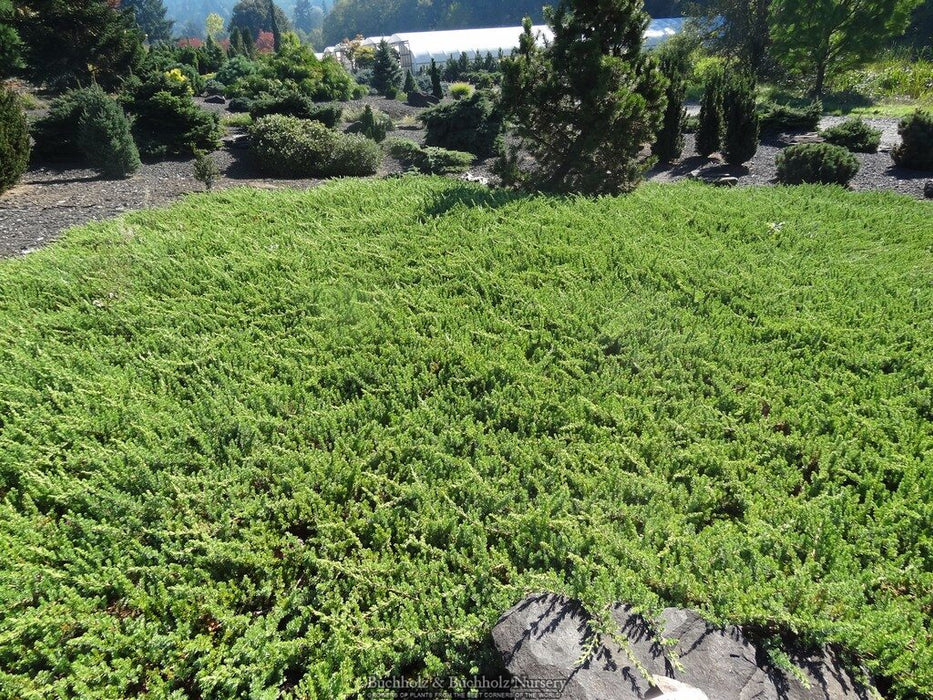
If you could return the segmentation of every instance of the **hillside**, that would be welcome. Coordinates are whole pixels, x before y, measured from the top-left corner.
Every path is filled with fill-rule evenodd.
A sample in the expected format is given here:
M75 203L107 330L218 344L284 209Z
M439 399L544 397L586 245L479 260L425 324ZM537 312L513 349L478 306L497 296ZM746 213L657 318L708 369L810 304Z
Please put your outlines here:
M933 221L927 201L814 187L719 190L695 184L646 185L627 197L598 199L523 197L441 179L407 178L334 182L308 192L230 190L72 231L62 241L20 259L0 261L0 685L0 696L276 696L346 696L375 674L470 671L497 616L529 590L551 589L597 604L613 600L694 606L714 618L843 644L864 657L891 698L933 695Z

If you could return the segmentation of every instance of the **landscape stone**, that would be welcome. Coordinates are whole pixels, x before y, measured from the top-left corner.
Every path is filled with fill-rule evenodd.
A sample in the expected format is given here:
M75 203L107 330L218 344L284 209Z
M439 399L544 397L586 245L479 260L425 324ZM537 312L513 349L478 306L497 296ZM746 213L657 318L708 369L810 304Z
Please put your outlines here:
M794 144L815 143L820 143L824 142L824 138L817 132L813 132L796 135L791 138L790 142Z
M929 199L933 199L933 180L927 180L924 186L924 196Z
M733 187L738 185L738 178L733 176L725 176L714 180L712 184L719 187Z
M226 99L221 95L213 95L208 97L203 100L207 103L216 104L226 104Z
M407 102L411 107L424 108L430 107L439 103L439 100L435 97L433 95L419 92L410 92L407 96Z
M869 700L871 691L857 685L831 650L792 657L806 683L794 676L770 665L766 653L747 638L739 627L718 628L706 622L694 611L672 608L665 609L659 618L660 634L677 642L666 652L646 620L625 605L616 605L611 613L627 649L623 650L616 641L603 637L594 648L589 615L580 603L554 594L543 593L529 596L502 615L492 632L493 641L512 677L514 697L536 697L527 689L546 681L559 690L550 697L571 700L644 700L667 697L673 700L701 700L703 694L711 700ZM686 684L678 689L664 685L663 676ZM593 649L583 664L576 665L587 649Z

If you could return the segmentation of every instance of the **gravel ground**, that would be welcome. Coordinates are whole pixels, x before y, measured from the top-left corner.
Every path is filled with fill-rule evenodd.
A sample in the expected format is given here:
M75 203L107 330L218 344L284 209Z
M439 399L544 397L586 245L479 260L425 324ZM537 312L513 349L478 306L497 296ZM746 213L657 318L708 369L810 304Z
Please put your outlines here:
M661 182L674 181L697 173L702 179L715 179L728 176L737 177L739 186L776 184L776 172L775 157L781 149L793 142L793 135L765 136L753 159L743 166L730 166L725 164L715 155L709 159L694 155L695 137L687 134L683 159L672 165L657 166L646 175L646 179ZM933 173L908 170L894 165L890 152L899 141L897 130L898 119L886 118L865 119L870 125L882 131L881 145L877 154L855 154L860 163L859 171L850 183L850 189L857 191L892 191L918 198L923 198L924 183L933 177ZM825 129L846 120L841 117L823 117L818 128Z
M106 180L80 165L36 163L26 172L18 185L0 196L0 257L27 253L54 240L67 228L116 216L128 211L165 206L188 194L203 191L203 186L193 178L193 159L144 164L130 179ZM698 172L701 178L736 177L740 186L773 184L775 175L775 154L790 140L775 138L765 141L747 167L726 166L719 160L688 156L673 165L657 167L648 173L646 179L656 181L674 181ZM858 154L862 167L851 185L853 190L890 190L922 198L924 183L932 174L894 168L889 151L898 139L895 119L869 119L870 124L883 130L882 149L878 154ZM211 154L222 174L215 186L219 189L240 186L271 188L287 187L304 189L318 185L321 180L257 178L246 161L244 150L223 149ZM361 110L367 104L387 113L402 126L391 134L423 143L425 134L415 119L420 111L397 100L372 97L346 103L345 111ZM469 176L490 179L491 158L476 164ZM388 159L378 175L385 176L402 170L399 165ZM839 117L825 117L820 126L825 128L841 121ZM215 112L225 113L224 105L206 104L202 105ZM693 153L693 136L688 134L685 154Z

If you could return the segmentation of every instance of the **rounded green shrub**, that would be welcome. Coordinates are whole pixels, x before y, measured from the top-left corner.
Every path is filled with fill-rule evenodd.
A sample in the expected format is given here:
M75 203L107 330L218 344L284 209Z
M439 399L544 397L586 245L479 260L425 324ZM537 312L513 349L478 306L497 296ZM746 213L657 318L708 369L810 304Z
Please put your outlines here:
M107 177L122 178L136 171L140 165L139 152L132 135L131 124L119 103L97 86L67 92L52 102L47 116L35 125L34 132L37 153L44 158L53 160L74 159L87 162Z
M157 158L179 155L188 155L195 149L210 151L216 149L223 133L218 116L199 107L188 94L180 94L164 87L160 81L149 81L127 99L128 109L135 118L132 130L141 155L148 158Z
M320 122L281 115L270 115L259 118L250 128L252 153L256 166L263 172L288 177L360 176L374 174L381 162L382 152L376 143L360 135L342 134L329 129Z
M471 153L430 146L422 148L412 140L399 138L386 139L384 145L385 149L390 155L398 160L403 167L414 169L425 174L453 174L464 172L474 162L475 158Z
M421 118L427 127L426 141L428 145L470 152L482 157L496 154L496 141L502 129L503 119L502 112L484 92L475 92L472 96L455 101L438 105L422 113Z
M226 60L217 71L213 79L226 86L232 85L241 79L259 72L260 65L242 55L235 55Z
M462 82L455 82L449 85L449 90L450 94L453 99L458 100L465 98L469 98L474 92L474 88L470 83Z
M897 130L903 141L892 152L892 158L897 165L914 170L933 170L933 112L919 110L900 121Z
M30 150L30 143L27 119L19 97L11 90L4 88L0 88L0 192L4 191L16 183L28 165Z
M820 133L826 142L843 147L853 152L876 153L881 141L881 131L872 127L859 118L853 118Z
M331 104L319 104L312 101L308 96L296 91L290 91L279 96L262 98L252 102L249 108L250 115L255 119L272 114L277 114L296 117L295 118L319 121L329 128L333 128L340 120L342 116L342 109L339 105Z
M778 153L776 160L778 180L784 184L799 184L806 183L847 185L859 170L859 163L855 156L843 147L827 143L799 144L790 146Z
M768 102L759 107L760 129L762 133L813 131L817 129L822 112L822 103L817 100L805 107L799 108Z
M106 177L123 178L135 172L140 167L140 159L138 150L132 136L130 123L119 104L107 95L98 86L84 91L84 95L78 117L75 141L89 162Z

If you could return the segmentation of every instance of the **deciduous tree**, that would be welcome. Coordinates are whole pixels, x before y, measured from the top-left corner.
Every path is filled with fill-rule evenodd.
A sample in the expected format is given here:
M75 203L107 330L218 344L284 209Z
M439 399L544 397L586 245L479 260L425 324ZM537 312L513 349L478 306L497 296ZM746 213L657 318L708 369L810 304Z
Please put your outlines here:
M822 95L828 78L834 74L867 62L895 36L904 33L917 0L773 0L771 4L770 27L775 57L791 71L801 74L809 83L812 94L817 97Z

